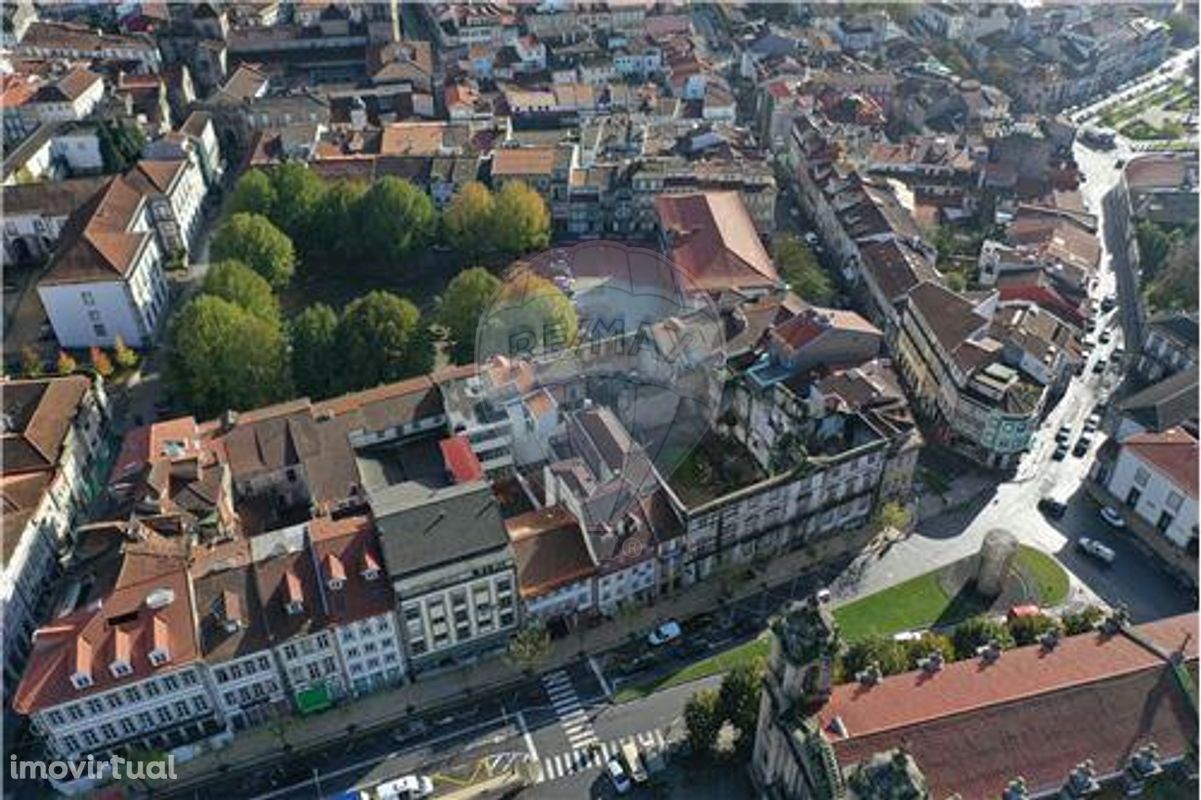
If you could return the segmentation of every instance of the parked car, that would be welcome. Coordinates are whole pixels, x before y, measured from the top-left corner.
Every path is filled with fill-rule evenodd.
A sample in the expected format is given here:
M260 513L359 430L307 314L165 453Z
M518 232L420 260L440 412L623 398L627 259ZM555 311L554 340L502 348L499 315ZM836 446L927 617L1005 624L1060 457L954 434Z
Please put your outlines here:
M618 757L615 756L608 761L606 770L617 794L625 794L629 792L631 787L630 779L621 761Z
M1083 428L1085 432L1092 433L1098 429L1100 422L1100 415L1096 413L1092 413L1086 420Z
M1121 529L1126 527L1126 522L1120 513L1112 507L1106 506L1101 509L1100 514L1103 520L1113 528Z
M1086 537L1081 537L1077 542L1077 547L1084 553L1093 557L1107 565L1111 565L1114 561L1116 557L1115 552L1107 546L1093 539Z
M668 620L657 627L648 635L647 639L649 644L657 647L677 640L682 636L682 631L679 623L674 620Z
M1072 451L1073 456L1078 457L1082 457L1086 454L1092 443L1091 437L1084 433L1077 441Z
M817 601L822 604L826 604L830 602L832 596L828 588L820 588L815 594Z
M1101 345L1108 344L1112 341L1112 334L1109 330L1105 330L1100 334L1099 341Z
M811 231L804 234L803 238L806 243L811 246L818 244L819 238L817 234Z
M1093 364L1092 371L1095 374L1102 374L1105 370L1107 366L1107 360L1104 358L1100 358Z
M428 776L407 775L400 778L382 783L372 789L361 793L365 800L416 800L430 796L433 792L433 782Z
M621 754L627 771L634 783L639 784L646 782L649 776L643 766L642 761L637 744L632 741L626 741L621 748Z
M1064 443L1059 443L1052 454L1052 460L1057 461L1061 461L1065 459L1069 450L1068 445L1065 441Z
M1065 443L1070 441L1072 430L1071 424L1064 423L1059 428L1055 436L1055 441L1058 443Z
M1103 298L1101 302L1100 307L1103 312L1107 312L1116 307L1116 297L1111 294Z
M1040 499L1037 506L1039 510L1051 518L1058 519L1063 517L1067 508L1066 504L1048 497Z

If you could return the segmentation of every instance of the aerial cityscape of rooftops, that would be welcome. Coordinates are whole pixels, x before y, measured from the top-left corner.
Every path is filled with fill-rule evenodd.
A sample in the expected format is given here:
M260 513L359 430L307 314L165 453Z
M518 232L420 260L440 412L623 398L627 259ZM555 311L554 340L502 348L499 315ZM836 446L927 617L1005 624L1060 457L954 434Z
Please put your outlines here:
M1198 796L1198 461L1198 4L1194 2L750 3L368 0L6 0L0 32L3 157L2 582L5 798L493 799L1062 800Z

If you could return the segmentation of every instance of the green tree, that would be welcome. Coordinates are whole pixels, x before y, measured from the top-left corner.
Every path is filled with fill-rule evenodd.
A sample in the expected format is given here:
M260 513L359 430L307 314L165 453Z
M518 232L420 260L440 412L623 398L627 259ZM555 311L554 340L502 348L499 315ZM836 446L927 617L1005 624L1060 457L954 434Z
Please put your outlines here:
M339 373L342 363L337 351L337 337L338 317L330 307L321 302L307 307L292 320L290 327L291 361L293 379L298 392L313 399L324 399L337 393L339 389Z
M289 283L295 271L296 256L292 241L265 217L257 214L239 213L233 215L218 228L212 240L211 251L213 261L236 260L243 262L266 280L275 289L281 289Z
M439 314L440 322L449 329L452 346L452 358L458 364L468 364L475 357L476 337L481 318L500 288L502 282L485 269L477 267L460 272L449 284L442 298Z
M117 365L123 369L131 369L137 366L139 360L139 356L137 352L126 345L122 337L117 335L114 342L114 359Z
M703 689L693 694L686 702L683 713L688 739L694 753L701 756L713 752L717 739L725 720L722 710L719 692L715 689Z
M214 415L230 409L238 410L266 405L287 396L289 390L285 346L279 326L256 316L222 298L211 295L200 295L188 303L173 320L169 334L170 344L169 378L176 396L187 397L200 415Z
M749 747L753 742L758 717L764 667L763 659L753 660L736 664L723 678L719 691L719 703L723 719L728 721L739 733L738 744L739 748Z
M835 290L829 278L808 247L793 236L779 236L774 244L774 259L777 270L793 291L805 300L816 305L829 305L835 299Z
M928 632L922 635L920 639L904 643L903 648L906 654L907 668L912 670L919 667L919 660L929 657L934 652L938 652L947 664L955 659L955 652L954 645L948 637Z
M1063 632L1063 627L1058 619L1044 614L1014 617L1008 620L1007 628L1010 635L1016 645L1028 645L1037 641L1039 637L1050 631Z
M486 352L476 354L481 358L497 354L509 356L558 349L575 344L578 330L578 318L573 304L555 285L527 268L522 267L514 270L502 284L483 324L481 348Z
M1089 632L1104 618L1105 614L1101 608L1095 605L1089 605L1080 610L1067 613L1062 616L1062 621L1066 635L1071 636Z
M543 625L536 623L530 623L518 630L510 639L505 659L513 666L528 674L532 674L539 665L544 664L551 652L551 641L549 633Z
M1165 262L1172 249L1173 243L1172 237L1163 227L1156 223L1148 220L1143 220L1136 225L1136 238L1138 246L1140 267L1147 279L1154 279Z
M446 242L469 256L473 260L489 250L495 243L495 201L493 195L483 184L473 181L464 186L454 197L442 216L443 234Z
M89 351L89 361L94 372L102 377L106 378L112 375L114 369L110 359L103 349L97 346L92 346Z
M259 274L238 260L225 260L212 265L206 274L202 288L203 293L220 297L265 320L277 325L280 323L280 314L279 303L266 280Z
M97 132L100 152L105 171L109 173L125 171L139 159L145 145L145 136L136 125L120 121L110 120L98 125Z
M1171 39L1173 46L1184 49L1194 46L1198 41L1198 23L1195 4L1184 4L1185 12L1174 14L1168 18L1167 23L1171 33Z
M845 675L848 679L854 679L855 674L861 671L873 662L877 664L884 675L894 675L905 671L909 668L908 654L905 647L900 643L893 640L891 636L881 635L870 635L851 642L842 656L842 664Z
M509 181L495 197L492 218L492 236L496 249L507 255L518 255L522 253L545 248L549 244L550 232L550 214L545 202L539 194L521 181Z
M356 211L359 222L360 240L364 252L382 260L399 261L431 240L435 224L435 209L429 197L410 182L390 176L375 182L363 195L357 204Z
M431 343L422 335L419 311L410 301L384 291L377 290L355 300L345 308L338 324L336 339L345 389L350 390L369 387L429 371Z
M360 229L357 218L357 208L368 188L367 184L359 181L338 180L328 186L311 218L311 247L328 253L361 254Z
M910 512L907 507L896 501L887 501L879 507L873 519L873 526L878 532L891 528L903 532L910 522Z
M996 641L1003 647L1012 646L1013 640L1004 624L984 616L977 616L959 623L955 628L951 637L957 658L963 659L974 657L977 648L985 645L992 641Z
M56 372L60 375L69 375L75 372L77 365L76 360L69 354L65 351L60 351L56 363Z
M41 357L35 349L31 346L27 345L21 351L21 366L23 377L32 378L38 378L43 376L45 372L45 366Z
M295 241L307 244L312 232L309 227L315 212L322 202L326 187L324 182L302 162L293 161L274 168L269 175L274 192L271 221Z
M249 213L261 215L274 220L276 194L270 178L261 169L251 169L242 175L236 183L231 196L229 205L230 213Z
M1153 311L1184 310L1196 310L1198 303L1198 237L1195 228L1187 239L1180 238L1174 244L1162 267L1146 287L1146 302Z

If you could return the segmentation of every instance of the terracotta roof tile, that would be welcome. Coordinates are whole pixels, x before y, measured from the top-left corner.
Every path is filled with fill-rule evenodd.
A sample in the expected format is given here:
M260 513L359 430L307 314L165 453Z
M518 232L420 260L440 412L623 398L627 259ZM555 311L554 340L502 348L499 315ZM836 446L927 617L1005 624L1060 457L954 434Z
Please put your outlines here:
M774 287L780 282L775 268L738 193L734 192L703 192L691 194L657 196L654 202L660 226L669 237L670 256L675 266L690 277L695 287L711 292L730 289L765 288Z
M1162 473L1195 500L1198 496L1198 465L1199 451L1197 439L1182 427L1175 427L1159 433L1151 432L1137 434L1125 440L1124 445L1142 460Z

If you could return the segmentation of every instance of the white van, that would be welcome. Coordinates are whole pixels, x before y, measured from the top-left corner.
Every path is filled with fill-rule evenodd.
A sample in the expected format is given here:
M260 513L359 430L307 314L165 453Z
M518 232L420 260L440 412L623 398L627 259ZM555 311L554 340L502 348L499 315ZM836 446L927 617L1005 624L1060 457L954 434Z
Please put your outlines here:
M643 766L641 757L637 746L632 740L623 744L621 748L621 753L627 769L634 783L639 784L643 783L648 780L648 775Z

